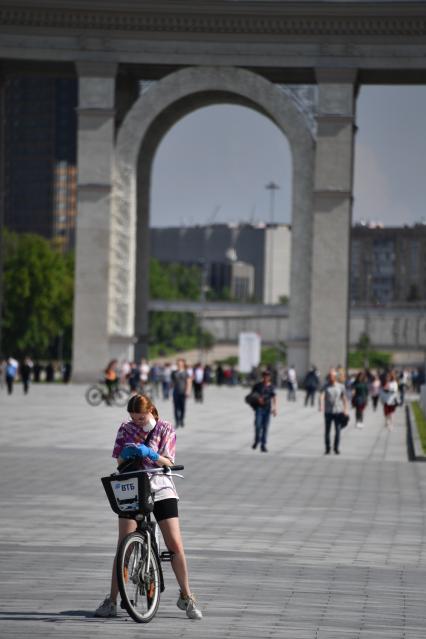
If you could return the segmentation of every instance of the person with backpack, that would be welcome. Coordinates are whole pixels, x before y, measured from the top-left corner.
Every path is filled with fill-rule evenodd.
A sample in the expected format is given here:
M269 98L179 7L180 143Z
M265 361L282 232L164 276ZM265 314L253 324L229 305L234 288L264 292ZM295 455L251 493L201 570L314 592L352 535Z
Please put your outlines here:
M251 448L256 449L259 444L261 452L267 452L267 436L271 413L275 417L277 414L277 401L276 392L272 382L271 374L269 370L263 371L261 381L254 385L250 394L256 401L251 403L255 412L254 431L254 441Z
M304 405L307 406L310 401L310 406L314 406L315 400L315 396L320 384L319 374L315 366L312 366L305 376L304 384L305 392L306 392Z

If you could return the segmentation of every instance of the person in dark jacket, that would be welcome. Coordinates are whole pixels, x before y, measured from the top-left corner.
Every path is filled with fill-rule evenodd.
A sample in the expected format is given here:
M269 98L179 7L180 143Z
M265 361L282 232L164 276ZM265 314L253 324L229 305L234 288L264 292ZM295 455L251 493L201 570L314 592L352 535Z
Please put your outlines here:
M23 386L23 390L26 395L29 389L29 385L33 367L33 363L29 357L25 357L20 366L20 375Z
M359 372L356 377L352 387L352 404L355 409L356 413L356 428L363 428L363 416L365 408L367 404L369 391L368 386L367 380L364 372Z
M315 366L312 366L310 370L306 374L304 382L304 387L306 392L304 405L307 406L310 401L310 406L314 406L315 400L315 396L319 386L320 381L318 372Z
M257 405L255 409L255 436L252 448L255 450L260 443L262 453L267 451L267 438L270 419L270 415L276 416L277 412L277 401L275 389L272 383L270 371L267 370L262 373L262 380L254 385L252 389L252 393L256 393L259 397Z

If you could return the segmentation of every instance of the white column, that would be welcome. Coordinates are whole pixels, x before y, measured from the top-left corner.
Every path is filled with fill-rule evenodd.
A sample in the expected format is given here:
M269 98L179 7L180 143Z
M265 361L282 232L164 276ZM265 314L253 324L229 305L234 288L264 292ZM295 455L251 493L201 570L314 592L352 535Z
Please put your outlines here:
M109 342L109 296L111 229L112 178L114 154L114 126L115 78L117 65L99 63L77 63L79 82L78 133L78 213L76 233L76 252L73 357L73 380L78 381L97 380L111 356Z
M310 360L324 375L330 366L346 365L348 337L350 243L352 212L354 133L356 71L324 69L316 71L319 88L318 127L315 163L313 225L313 241L310 324Z

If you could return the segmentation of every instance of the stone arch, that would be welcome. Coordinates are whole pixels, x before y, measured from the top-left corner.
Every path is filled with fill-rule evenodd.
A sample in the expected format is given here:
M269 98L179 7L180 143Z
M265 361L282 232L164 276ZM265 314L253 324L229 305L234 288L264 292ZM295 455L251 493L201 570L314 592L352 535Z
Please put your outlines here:
M216 67L194 67L177 71L159 81L140 96L129 111L118 133L116 144L111 239L109 330L111 340L136 337L143 342L147 328L147 305L148 297L146 272L148 267L148 242L150 179L153 158L158 145L165 133L183 116L203 106L220 103L240 104L255 109L272 120L288 139L292 156L292 253L290 283L291 291L289 329L289 355L300 371L306 369L308 362L310 311L310 293L312 234L312 211L314 156L314 140L306 120L291 98L278 87L257 74L243 69ZM139 289L136 295L136 281Z

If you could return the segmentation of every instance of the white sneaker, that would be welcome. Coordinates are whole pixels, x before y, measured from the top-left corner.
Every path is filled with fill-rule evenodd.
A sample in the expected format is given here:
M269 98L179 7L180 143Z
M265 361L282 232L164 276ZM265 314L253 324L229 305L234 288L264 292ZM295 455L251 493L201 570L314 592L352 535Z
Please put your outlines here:
M197 608L195 596L192 594L189 596L184 596L180 591L179 598L177 601L177 607L182 610L185 610L188 618L193 619L199 620L203 618L201 611Z
M361 422L357 422L356 425L356 427L361 429L364 428L364 424Z
M95 617L100 617L104 618L117 617L117 608L116 603L112 602L109 596L105 598L105 599L96 610L94 614Z

